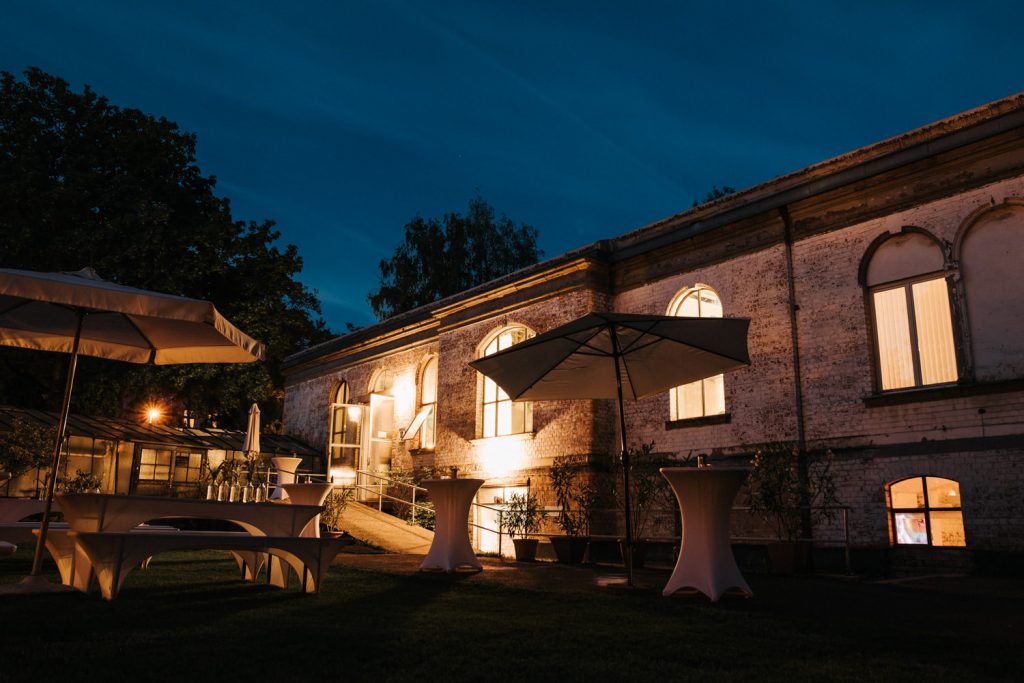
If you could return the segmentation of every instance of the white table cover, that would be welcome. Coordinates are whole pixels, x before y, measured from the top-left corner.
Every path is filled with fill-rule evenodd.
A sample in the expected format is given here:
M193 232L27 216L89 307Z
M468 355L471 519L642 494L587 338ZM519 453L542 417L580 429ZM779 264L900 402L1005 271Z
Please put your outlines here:
M474 554L468 532L468 517L473 497L485 480L479 479L438 479L422 481L421 485L426 488L434 505L436 517L434 538L427 555L419 567L420 571L429 570L441 570L447 572L455 572L460 567L482 570L482 566Z

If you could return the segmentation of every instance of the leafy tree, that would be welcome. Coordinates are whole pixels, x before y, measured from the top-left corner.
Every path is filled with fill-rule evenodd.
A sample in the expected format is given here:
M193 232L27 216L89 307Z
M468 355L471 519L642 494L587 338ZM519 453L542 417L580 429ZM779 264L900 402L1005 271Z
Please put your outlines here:
M45 466L50 462L56 438L56 427L48 427L16 415L11 421L9 430L0 431L0 469L10 474L11 478L8 483L34 468Z
M701 200L694 199L692 206L696 207L702 204L710 202L727 196L736 192L736 189L728 185L724 185L720 188L716 184L706 193L705 197Z
M75 93L65 81L30 67L21 81L9 72L0 72L0 266L43 271L72 271L91 265L106 279L137 287L213 301L230 321L267 346L268 362L240 365L137 366L83 357L76 382L74 410L87 414L131 416L148 400L157 400L194 411L200 417L212 416L224 426L244 425L249 404L256 399L269 420L279 414L282 382L279 363L286 355L328 338L316 295L295 279L303 264L294 245L278 246L273 221L245 222L232 218L229 200L215 195L216 177L203 175L195 160L196 135L181 131L175 123L133 109L116 107L87 87ZM55 409L60 403L66 356L4 348L0 350L0 402L29 407Z
M494 208L477 194L470 202L465 215L455 212L446 214L440 219L416 216L405 227L405 239L391 258L380 262L380 288L367 297L378 319L383 319L435 301L536 263L544 253L537 248L537 230L523 223L518 226L504 214L496 219Z

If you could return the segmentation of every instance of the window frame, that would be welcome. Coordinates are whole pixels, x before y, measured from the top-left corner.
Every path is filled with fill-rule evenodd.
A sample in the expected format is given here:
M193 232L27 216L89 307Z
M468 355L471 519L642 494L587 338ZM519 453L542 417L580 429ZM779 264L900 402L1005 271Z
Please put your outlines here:
M722 421L728 422L728 409L725 399L725 383L724 373L674 387L669 390L669 419L667 424L675 425L696 424L698 420L703 424L716 424ZM705 318L701 315L702 303L700 297L700 291L710 291L717 299L721 315L716 317L724 317L724 307L721 296L717 290L709 285L698 282L692 286L680 290L671 300L667 308L667 315L677 317L689 317L680 315L678 311L686 300L692 295L696 295L698 318ZM700 383L701 395L701 411L699 415L684 416L680 414L680 394L682 389L688 385ZM709 381L717 380L721 383L722 401L722 410L714 413L708 413L708 406L707 391Z
M944 269L920 274L875 285L864 285L864 289L872 355L875 392L881 394L916 391L955 386L963 379L962 348L958 331L958 315L953 299L953 287L948 274ZM942 280L945 286L946 298L950 321L950 333L953 350L956 378L949 381L924 384L917 326L917 318L912 289L913 284ZM914 384L886 389L883 382L881 356L875 299L875 293L897 290L902 288L907 311L907 323L909 330L911 361Z
M959 480L939 476L927 475L914 475L890 482L886 486L889 522L891 531L891 546L896 547L960 548L967 548L966 533L966 526L963 519L962 490ZM964 528L964 546L946 545L935 545L933 540L932 527L932 512L958 512L961 517L961 524ZM898 537L896 517L897 513L923 514L927 539L927 544L900 543ZM928 483L928 478L935 479L942 479L956 483L960 505L953 507L932 507L929 500ZM892 488L896 485L916 479L920 480L922 488L923 506L918 508L894 507L892 500Z
M478 399L476 404L477 422L477 434L479 439L499 438L524 434L532 434L534 430L533 421L533 401L514 401L492 380L478 372ZM536 332L528 326L521 324L509 324L487 336L478 347L476 357L481 358L497 353L536 336ZM518 404L523 405L522 429L513 429L508 432L500 432L499 425L501 404L508 404L510 410L514 410L513 405ZM486 351L491 344L498 343L503 334L522 329L525 337L521 340L501 349L500 344L491 352ZM494 415L494 434L487 434L487 410L493 406ZM495 401L488 401L488 382L494 384ZM507 395L503 400L501 394Z

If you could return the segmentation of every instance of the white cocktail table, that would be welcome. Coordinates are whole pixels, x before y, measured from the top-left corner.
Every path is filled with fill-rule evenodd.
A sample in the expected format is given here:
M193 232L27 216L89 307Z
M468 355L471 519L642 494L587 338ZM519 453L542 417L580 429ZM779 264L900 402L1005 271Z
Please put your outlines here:
M424 481L420 484L426 488L434 505L436 517L434 538L427 555L419 567L420 571L435 570L453 572L460 568L471 568L482 572L482 566L474 554L468 532L468 517L473 497L484 481L480 479L437 479Z
M748 474L747 468L723 467L672 467L659 469L671 486L680 506L682 526L682 540L678 558L673 572L662 593L667 596L685 588L697 589L715 602L729 589L737 589L748 596L754 595L736 565L729 538L729 521L731 508L736 494Z

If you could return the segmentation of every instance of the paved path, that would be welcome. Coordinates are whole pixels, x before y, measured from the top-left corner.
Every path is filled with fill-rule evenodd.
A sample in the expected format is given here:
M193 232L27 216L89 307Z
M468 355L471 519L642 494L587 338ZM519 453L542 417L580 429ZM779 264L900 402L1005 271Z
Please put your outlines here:
M434 536L433 532L418 526L411 525L393 516L357 502L349 502L342 516L340 526L355 538L373 544L393 553L423 555L427 553Z

